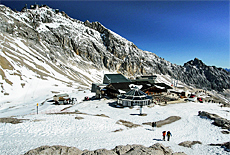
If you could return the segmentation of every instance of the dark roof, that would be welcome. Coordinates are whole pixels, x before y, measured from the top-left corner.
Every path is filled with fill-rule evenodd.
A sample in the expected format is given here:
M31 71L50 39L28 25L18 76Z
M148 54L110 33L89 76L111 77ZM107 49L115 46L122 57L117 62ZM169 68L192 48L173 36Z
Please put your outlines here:
M129 88L130 82L125 82L123 83L112 83L107 86L107 88L108 88L118 91L119 89L127 92L128 91L130 90L130 86Z
M106 84L115 83L119 83L130 82L130 80L126 78L126 77L121 74L105 74L104 76L103 83Z
M157 83L153 84L143 84L143 86L141 90L144 91L151 90L152 89L156 89L163 90L172 89L172 87L164 83ZM156 86L159 86L163 88L165 89L163 89L159 88Z

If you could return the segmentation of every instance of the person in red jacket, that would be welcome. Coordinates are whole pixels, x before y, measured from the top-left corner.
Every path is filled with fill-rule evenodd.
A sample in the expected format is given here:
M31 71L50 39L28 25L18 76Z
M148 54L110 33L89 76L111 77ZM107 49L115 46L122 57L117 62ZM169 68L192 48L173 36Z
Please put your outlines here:
M165 141L166 131L164 131L162 132L163 136L163 141Z

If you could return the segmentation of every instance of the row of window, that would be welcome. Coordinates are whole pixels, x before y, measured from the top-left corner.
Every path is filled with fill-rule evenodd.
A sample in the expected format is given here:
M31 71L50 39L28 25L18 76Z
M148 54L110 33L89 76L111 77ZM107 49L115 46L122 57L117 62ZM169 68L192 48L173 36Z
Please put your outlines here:
M139 106L143 105L143 106L148 105L152 102L149 100L142 100L136 101L126 100L122 100L118 99L118 104L125 106Z

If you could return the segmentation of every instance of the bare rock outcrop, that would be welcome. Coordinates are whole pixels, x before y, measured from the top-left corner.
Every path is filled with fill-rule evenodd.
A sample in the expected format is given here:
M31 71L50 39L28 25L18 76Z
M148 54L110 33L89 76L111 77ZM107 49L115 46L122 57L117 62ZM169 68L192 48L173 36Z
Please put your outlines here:
M24 154L27 155L62 155L66 154L71 155L80 155L84 152L82 151L77 148L73 147L69 147L65 146L56 145L54 146L42 146L35 149L31 150Z
M230 142L224 142L226 143L216 144L209 144L212 146L220 146L226 150L224 151L230 152Z
M198 114L198 116L203 117L205 117L209 119L214 120L213 124L222 128L222 129L226 129L230 130L230 120L228 120L219 116L215 114L213 114L203 111L199 111Z
M173 153L173 151L167 147L159 143L157 143L149 147L146 147L142 145L138 145L136 144L123 146L123 145L116 146L114 149L110 150L104 149L100 149L92 151L90 151L86 150L82 151L77 148L73 147L62 146L58 145L54 146L42 146L35 149L31 150L24 154L25 155L45 155L43 154L50 155L75 155L154 155L186 155L185 153L181 152L177 152Z

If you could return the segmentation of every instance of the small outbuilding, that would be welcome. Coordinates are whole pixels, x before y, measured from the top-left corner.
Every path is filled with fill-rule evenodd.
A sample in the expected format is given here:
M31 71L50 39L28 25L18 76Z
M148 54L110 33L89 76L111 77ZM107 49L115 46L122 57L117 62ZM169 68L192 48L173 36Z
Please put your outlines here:
M105 95L106 88L104 88L108 85L107 84L103 84L93 83L92 85L91 92L95 92L96 94L96 98L100 99L102 97Z
M63 93L65 94L58 94L53 96L53 99L56 105L65 104L63 105L68 104L75 104L77 100L76 98L72 98L68 95L70 94Z
M119 95L118 98L118 105L121 105L126 107L129 106L127 107L134 106L143 106L148 105L152 103L152 98L153 97L149 96L140 90L140 89L136 87L134 88L133 88L125 94L123 95Z

